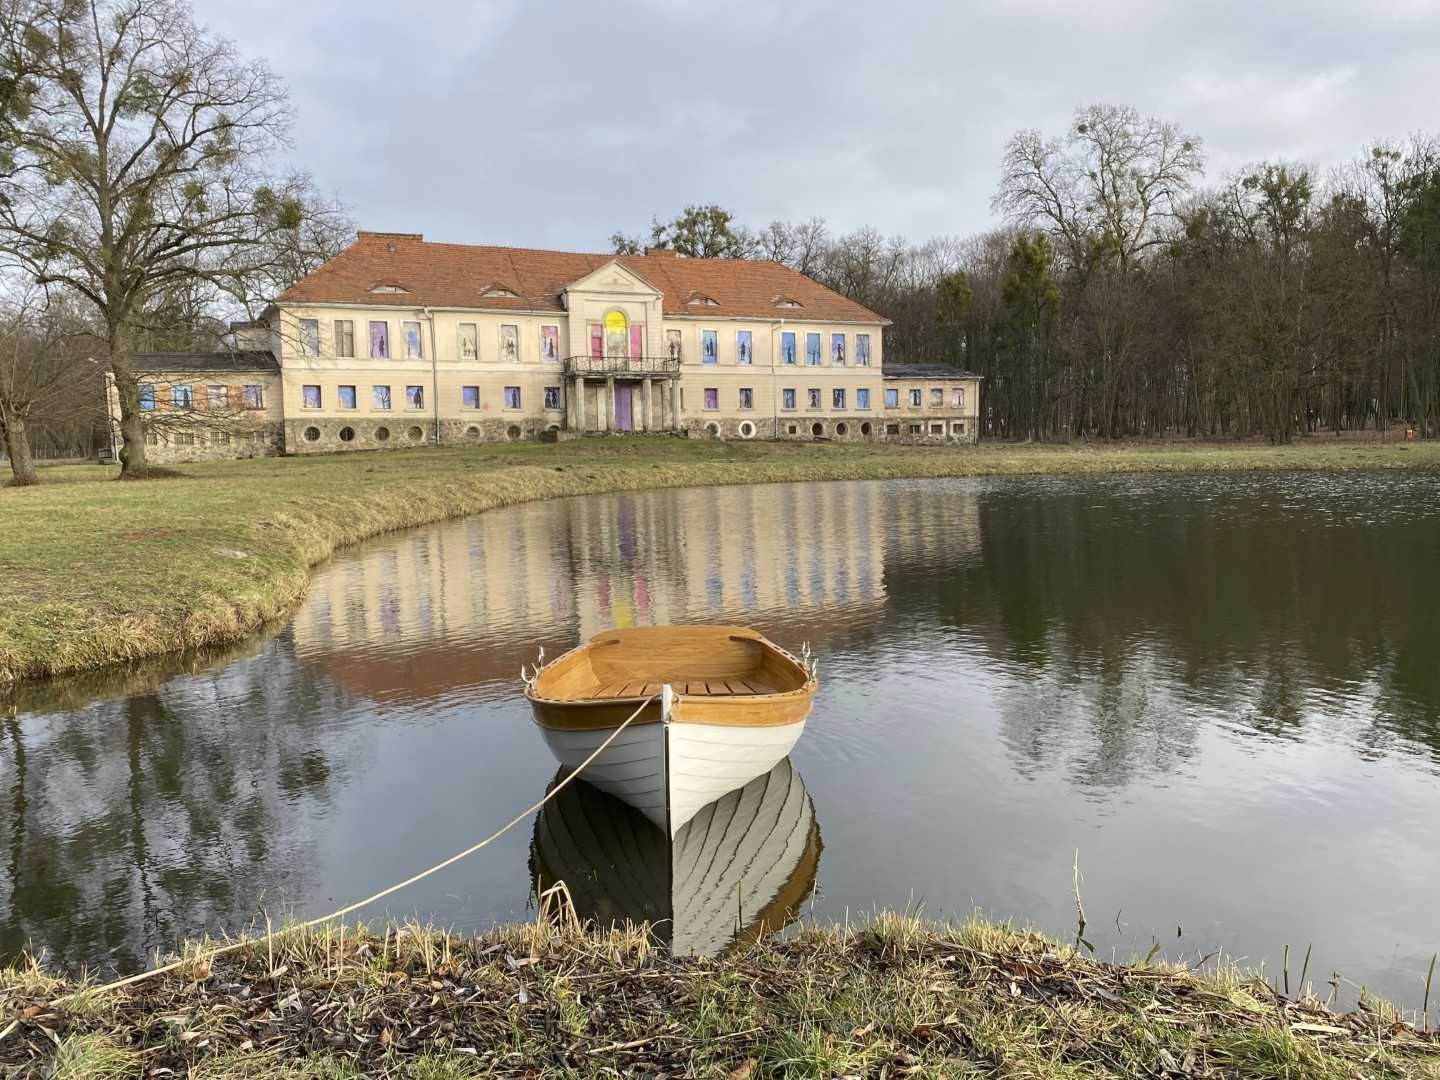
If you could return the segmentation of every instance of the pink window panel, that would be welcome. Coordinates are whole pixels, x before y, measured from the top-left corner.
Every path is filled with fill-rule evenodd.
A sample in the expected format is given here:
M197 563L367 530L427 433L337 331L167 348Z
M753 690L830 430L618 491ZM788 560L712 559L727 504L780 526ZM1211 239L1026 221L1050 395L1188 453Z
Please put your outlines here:
M639 324L632 324L629 328L629 356L633 358L640 358L643 354L643 326Z
M603 357L604 353L604 335L602 326L595 324L590 327L590 356L597 358Z

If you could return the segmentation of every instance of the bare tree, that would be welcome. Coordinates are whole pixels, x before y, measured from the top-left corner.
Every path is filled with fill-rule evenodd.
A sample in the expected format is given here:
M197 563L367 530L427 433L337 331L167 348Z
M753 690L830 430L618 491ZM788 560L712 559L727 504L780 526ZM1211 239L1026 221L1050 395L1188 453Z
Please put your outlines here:
M274 177L270 159L283 144L289 118L285 89L262 63L244 60L230 44L199 31L184 0L0 0L0 82L8 89L0 114L0 248L13 257L42 285L61 285L88 301L104 334L120 403L123 475L144 475L146 466L139 382L131 357L144 314L160 294L186 281L208 282L222 293L241 294L305 226L310 194L305 176Z
M1077 110L1065 142L1044 139L1037 130L1020 131L1009 141L1002 163L1002 176L994 207L1022 223L1051 232L1074 267L1083 267L1108 256L1125 269L1132 267L1142 252L1164 242L1163 222L1174 219L1180 201L1203 171L1202 140L1156 118L1142 116L1133 107L1096 104Z
M17 287L0 301L0 430L16 487L38 483L29 434L31 425L49 420L75 419L77 398L83 403L79 411L93 421L100 415L100 364L88 347L96 343L77 328L77 321L59 305L47 305L45 294L35 286Z

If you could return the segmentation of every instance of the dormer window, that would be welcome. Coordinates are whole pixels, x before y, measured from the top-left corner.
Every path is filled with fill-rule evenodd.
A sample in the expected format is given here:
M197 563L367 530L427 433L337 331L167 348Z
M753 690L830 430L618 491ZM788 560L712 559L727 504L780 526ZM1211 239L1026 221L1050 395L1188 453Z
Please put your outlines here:
M481 291L481 295L488 298L516 298L520 295L515 290L503 284L497 283L485 287Z
M374 294L404 294L408 292L406 288L398 282L392 281L378 281L370 286L369 291Z
M697 292L692 294L687 301L687 304L698 306L719 306L718 301L706 295Z
M798 301L790 297L781 295L774 298L772 302L775 307L789 309L801 308L803 305Z

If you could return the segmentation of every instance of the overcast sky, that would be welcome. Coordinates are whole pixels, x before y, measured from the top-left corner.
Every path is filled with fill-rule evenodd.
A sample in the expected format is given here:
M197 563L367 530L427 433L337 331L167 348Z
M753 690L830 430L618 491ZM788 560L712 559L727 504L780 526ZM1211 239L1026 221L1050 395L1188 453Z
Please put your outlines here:
M504 0L195 0L198 20L271 64L288 82L297 114L292 155L324 188L339 192L362 228L424 233L428 239L604 251L612 231L639 232L691 202L718 202L750 225L822 215L837 232L867 224L914 239L980 231L996 223L990 210L1003 144L1020 127L1060 135L1078 104L1120 102L1178 123L1204 139L1210 179L1261 158L1299 158L1327 169L1354 156L1368 140L1440 127L1440 0L1188 2L1184 0L1094 0L1060 3L879 0L861 4L782 0Z

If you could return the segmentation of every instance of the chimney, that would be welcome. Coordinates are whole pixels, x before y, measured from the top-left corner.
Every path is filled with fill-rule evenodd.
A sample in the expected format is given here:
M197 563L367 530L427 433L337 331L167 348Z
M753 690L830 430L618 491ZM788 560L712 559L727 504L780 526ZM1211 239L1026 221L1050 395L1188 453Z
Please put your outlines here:
M645 250L645 256L665 257L674 258L678 257L674 249L659 247L647 247Z

